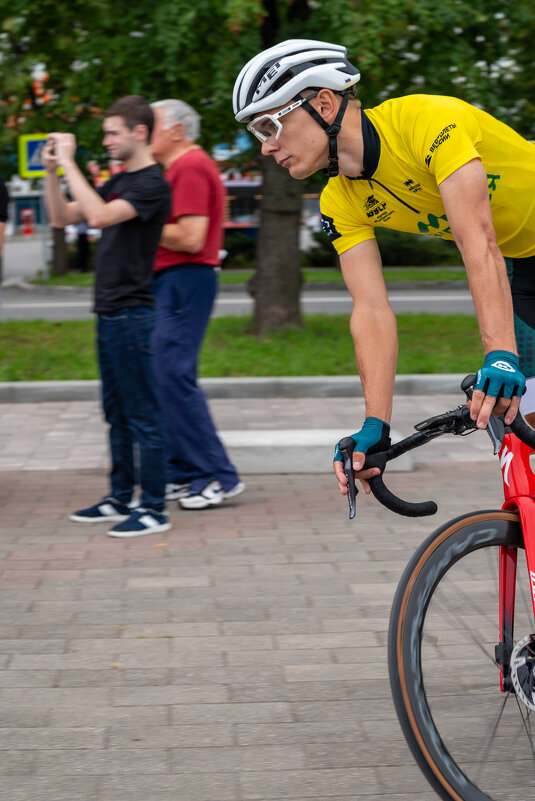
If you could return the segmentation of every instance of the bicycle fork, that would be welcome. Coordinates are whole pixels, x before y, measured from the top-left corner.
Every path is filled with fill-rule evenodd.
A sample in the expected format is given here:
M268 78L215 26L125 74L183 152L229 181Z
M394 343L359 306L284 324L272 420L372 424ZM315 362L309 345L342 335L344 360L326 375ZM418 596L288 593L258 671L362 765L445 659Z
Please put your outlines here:
M523 632L523 635L535 635L535 476L530 464L530 455L535 452L522 442L513 434L506 433L499 454L505 500L502 508L507 511L515 511L519 514L524 543L531 598L533 609L533 628L531 632ZM512 655L515 649L514 636L514 615L518 549L501 545L499 557L499 643L496 647L496 660L500 669L500 687L502 692L515 692L511 666Z

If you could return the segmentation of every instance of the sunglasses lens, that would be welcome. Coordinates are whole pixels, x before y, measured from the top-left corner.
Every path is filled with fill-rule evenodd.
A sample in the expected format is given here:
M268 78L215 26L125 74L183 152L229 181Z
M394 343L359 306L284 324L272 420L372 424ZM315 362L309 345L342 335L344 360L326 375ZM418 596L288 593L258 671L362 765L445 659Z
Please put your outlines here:
M271 115L264 115L254 120L247 126L249 131L252 133L262 142L277 138L277 134L281 127L280 123L277 123Z

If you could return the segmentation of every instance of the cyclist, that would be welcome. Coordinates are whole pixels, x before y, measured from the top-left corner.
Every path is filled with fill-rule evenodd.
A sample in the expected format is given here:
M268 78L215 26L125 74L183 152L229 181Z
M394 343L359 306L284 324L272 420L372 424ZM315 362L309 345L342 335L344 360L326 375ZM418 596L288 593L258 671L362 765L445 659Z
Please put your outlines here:
M524 374L535 375L535 147L508 126L460 99L445 96L415 95L391 99L364 112L354 90L361 74L348 60L346 48L323 41L287 40L258 54L243 67L235 83L233 97L234 115L261 141L263 155L270 155L295 178L302 180L321 168L330 176L320 200L323 228L339 255L342 274L353 299L351 330L365 400L366 418L355 439L354 466L366 492L370 491L366 479L379 471L361 470L366 452L381 449L388 439L398 347L395 317L388 301L374 229L378 226L455 240L465 265L486 355L477 377L470 414L480 428L485 428L491 413L505 413L506 424L515 418L525 383ZM338 449L333 463L342 494L347 494L347 484ZM523 413L535 412L535 385L522 406ZM504 256L513 258L512 277L513 306ZM521 354L520 363L515 338L515 322Z

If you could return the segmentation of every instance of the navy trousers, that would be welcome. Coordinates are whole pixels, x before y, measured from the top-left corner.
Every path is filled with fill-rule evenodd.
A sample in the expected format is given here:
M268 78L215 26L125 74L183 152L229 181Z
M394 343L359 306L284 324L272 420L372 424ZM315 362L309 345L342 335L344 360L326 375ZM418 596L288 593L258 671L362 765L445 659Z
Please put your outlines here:
M125 309L109 314L99 314L97 322L97 344L102 383L102 401L105 418L110 427L109 436L112 467L110 475L111 487L110 494L121 503L126 504L130 501L137 481L141 486L141 505L159 511L165 507L165 448L163 416L159 405L152 363L151 339L155 321L154 308Z
M155 374L166 427L167 483L191 483L193 491L200 491L212 480L218 480L225 491L230 489L240 480L235 467L231 464L217 433L203 392L197 382L199 352L209 321L217 289L217 278L213 267L199 264L167 268L155 274L153 287L156 303L156 323L153 340Z

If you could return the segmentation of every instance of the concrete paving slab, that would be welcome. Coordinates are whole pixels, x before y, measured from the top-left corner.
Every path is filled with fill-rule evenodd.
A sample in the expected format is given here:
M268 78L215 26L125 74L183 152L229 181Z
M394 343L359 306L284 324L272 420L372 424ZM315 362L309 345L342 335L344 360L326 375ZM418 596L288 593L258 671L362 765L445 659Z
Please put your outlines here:
M435 798L412 760L397 724L386 678L386 636L389 608L398 578L412 549L435 527L456 513L500 505L500 480L496 462L417 463L413 472L392 474L391 485L402 496L434 497L440 504L435 519L402 520L360 494L358 517L352 522L330 475L246 475L247 491L233 502L205 512L185 512L172 505L172 530L122 544L105 537L105 526L86 527L65 521L70 509L100 495L106 478L100 470L3 471L0 498L7 526L0 529L2 602L0 692L7 771L0 786L1 801L147 801L380 801L431 801ZM19 584L3 583L13 561L18 563ZM175 579L207 577L208 582L177 585ZM48 519L41 521L41 508L46 499Z
M362 398L282 397L265 398L211 399L210 404L215 422L232 460L242 473L261 472L265 474L331 472L333 445L342 437L357 430L364 416L364 403ZM0 403L0 471L27 470L96 470L103 473L109 470L107 432L98 400ZM443 460L464 462L488 458L491 448L487 434L476 431L474 437L444 437L391 463L389 470L410 470L421 461ZM460 393L431 395L396 395L392 423L394 440L412 433L415 422L456 407L461 401ZM41 519L46 515L46 502L42 499Z

